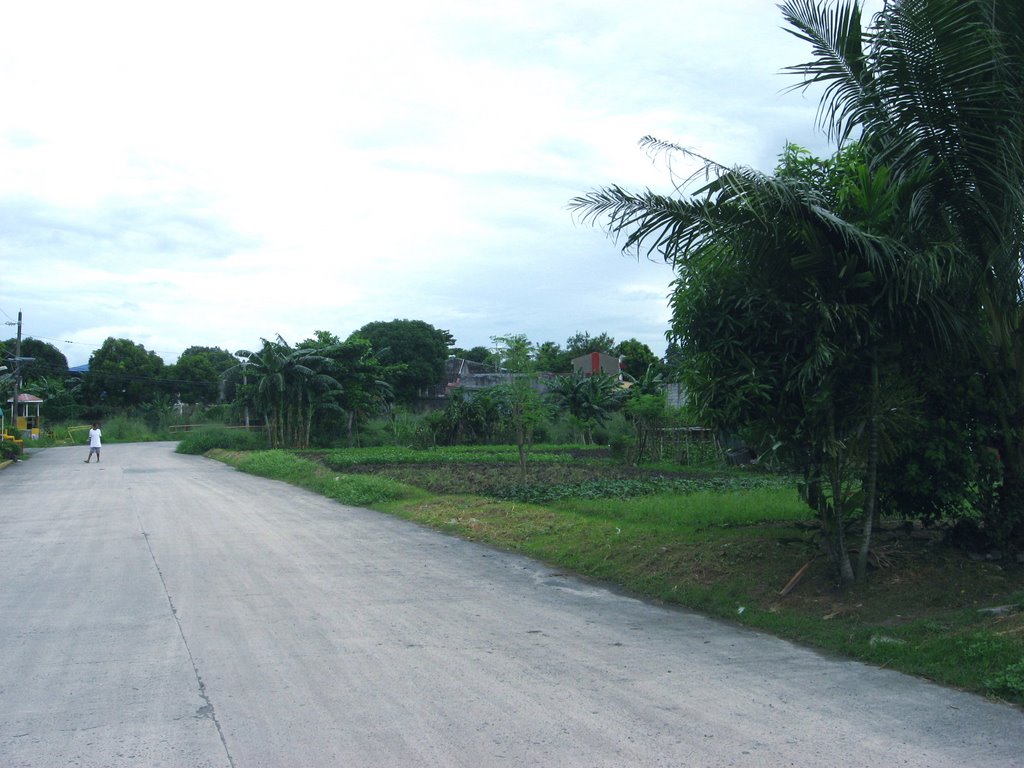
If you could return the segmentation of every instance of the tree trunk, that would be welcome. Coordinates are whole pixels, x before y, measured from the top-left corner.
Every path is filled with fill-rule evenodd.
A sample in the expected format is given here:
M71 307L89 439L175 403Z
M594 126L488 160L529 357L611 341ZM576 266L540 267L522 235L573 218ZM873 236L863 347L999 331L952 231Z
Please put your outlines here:
M826 464L829 468L829 478L832 494L832 521L834 525L833 540L839 577L844 588L853 584L855 580L854 574L846 542L842 480L843 450L836 436L834 407L828 409L828 436L831 446L831 454L827 459Z
M863 534L857 564L856 580L861 582L866 579L869 554L874 522L877 490L877 476L879 445L879 374L877 361L872 358L871 369L871 382L869 396L868 435L868 450L866 476L864 487L865 498L864 509Z
M846 542L846 537L844 521L844 507L842 499L842 484L838 468L836 468L831 481L833 496L832 507L835 530L834 540L837 557L837 563L840 579L843 587L848 587L854 583L855 579L854 573Z

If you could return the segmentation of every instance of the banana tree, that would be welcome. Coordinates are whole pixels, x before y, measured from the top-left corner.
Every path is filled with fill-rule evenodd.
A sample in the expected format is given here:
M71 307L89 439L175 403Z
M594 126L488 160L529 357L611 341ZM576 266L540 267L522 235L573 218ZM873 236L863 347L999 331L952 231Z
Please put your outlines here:
M263 339L263 347L257 352L242 350L235 355L248 361L246 373L251 380L250 390L245 396L250 398L254 408L264 416L270 447L306 448L309 444L312 421L317 410L342 388L330 372L331 360L312 349L293 348L279 336L273 342Z
M556 377L548 388L548 398L556 407L563 408L575 422L579 425L583 443L588 444L593 442L593 431L596 426L601 426L621 405L626 393L620 382L611 376L600 374L588 375L574 374Z

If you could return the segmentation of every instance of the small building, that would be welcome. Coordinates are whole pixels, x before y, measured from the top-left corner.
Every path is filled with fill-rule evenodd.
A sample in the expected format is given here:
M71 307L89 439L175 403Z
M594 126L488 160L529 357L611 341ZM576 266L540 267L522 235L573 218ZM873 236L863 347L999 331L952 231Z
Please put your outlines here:
M33 439L38 439L40 433L41 419L41 406L44 400L34 395L26 393L18 393L16 408L12 397L7 402L11 405L12 423L14 430L22 432L29 432Z
M557 377L553 374L541 372L530 377L525 374L514 373L504 369L497 369L491 364L451 357L446 362L446 381L444 386L435 388L433 395L439 401L451 398L453 390L461 390L464 397L470 393L512 383L514 381L524 377L529 378L533 388L539 392L546 391L549 381Z
M500 376L500 371L496 371L494 365L454 357L450 357L446 362L446 389L449 391L454 388L462 387L467 388L483 388L488 385L480 383L481 378Z
M573 372L577 374L592 375L599 373L620 378L622 364L619 357L599 352L592 352L572 359Z

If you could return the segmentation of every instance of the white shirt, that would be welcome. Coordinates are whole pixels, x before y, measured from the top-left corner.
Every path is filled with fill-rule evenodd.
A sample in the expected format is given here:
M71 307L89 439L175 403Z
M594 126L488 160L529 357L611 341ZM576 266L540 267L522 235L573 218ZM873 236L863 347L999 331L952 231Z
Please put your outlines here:
M92 448L101 448L101 429L90 429L89 434L89 446Z

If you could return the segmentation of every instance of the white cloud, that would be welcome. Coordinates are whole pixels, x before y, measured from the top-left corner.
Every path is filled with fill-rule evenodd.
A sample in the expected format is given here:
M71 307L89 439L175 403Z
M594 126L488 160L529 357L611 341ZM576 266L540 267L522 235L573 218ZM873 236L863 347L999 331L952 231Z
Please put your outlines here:
M803 45L782 31L779 11L765 0L653 1L640 8L606 0L582 2L401 2L356 6L327 1L184 3L98 2L21 3L6 10L0 37L0 179L0 311L24 309L26 335L77 342L62 347L73 364L83 362L107 335L125 335L172 360L188 345L251 347L278 332L295 342L321 328L345 335L367 322L406 316L452 330L462 347L485 343L493 335L524 332L533 340L562 342L577 330L639 338L661 352L668 316L665 298L672 275L665 265L627 259L598 231L574 222L565 205L571 197L608 183L669 189L666 169L638 151L637 140L648 134L691 147L722 162L769 167L786 139L825 148L813 125L816 98L781 93L788 82L777 70L810 56Z

